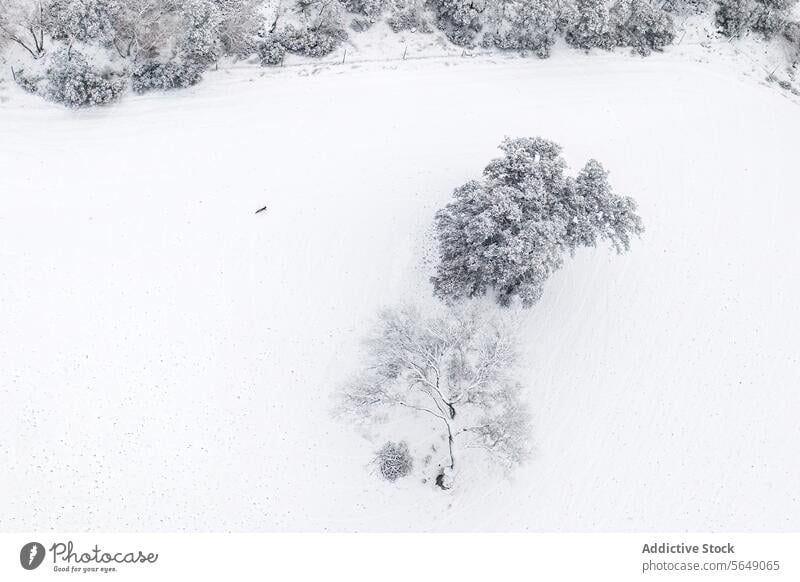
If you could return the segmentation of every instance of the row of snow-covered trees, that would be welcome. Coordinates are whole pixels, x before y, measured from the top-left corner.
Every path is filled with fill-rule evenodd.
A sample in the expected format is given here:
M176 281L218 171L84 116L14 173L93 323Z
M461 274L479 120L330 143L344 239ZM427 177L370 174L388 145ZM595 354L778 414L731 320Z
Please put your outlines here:
M339 410L370 432L391 438L400 429L413 441L411 447L406 439L386 441L375 459L381 475L392 481L411 473L417 465L424 479L446 489L452 486L461 458L481 454L507 471L523 461L529 452L530 421L521 384L516 378L517 344L507 308L515 303L529 309L541 297L546 280L577 249L607 241L619 253L629 250L631 239L644 231L633 199L614 193L602 164L591 159L575 177L568 175L559 145L542 138L507 139L500 145L504 155L487 164L482 179L470 181L455 190L454 200L436 214L435 226L440 257L432 280L437 303L383 310L367 341L362 371L343 388Z
M613 0L0 0L0 46L17 82L26 89L73 107L111 102L129 85L138 92L191 86L200 80L204 71L226 57L245 58L257 55L263 65L281 64L288 53L317 57L331 53L353 32L363 30L382 19L395 31L410 30L426 33L441 31L453 42L468 47L489 47L530 52L547 58L557 38L563 37L567 43L580 49L630 47L643 55L672 43L675 36L674 16L714 9L721 32L734 37L753 32L769 37L782 33L798 44L798 25L789 19L796 0Z
M137 91L191 86L199 80L203 71L226 55L246 56L253 53L257 36L262 27L261 4L258 0L0 0L0 35L5 40L7 55L15 51L18 58L8 58L14 79L26 89L70 106L98 105L114 100L129 84Z

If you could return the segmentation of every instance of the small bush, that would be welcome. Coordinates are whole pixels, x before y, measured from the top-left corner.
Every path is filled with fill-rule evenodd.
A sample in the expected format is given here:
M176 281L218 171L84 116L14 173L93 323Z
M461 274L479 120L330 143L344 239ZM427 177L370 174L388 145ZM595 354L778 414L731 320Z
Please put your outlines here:
M21 69L14 71L14 79L18 86L28 93L37 94L39 93L39 85L43 78L42 76L27 75L24 69Z
M62 48L51 54L43 76L35 77L28 77L21 70L17 75L17 82L27 91L38 94L47 99L72 108L107 104L117 99L126 88L126 81L117 73L107 70L99 70L93 67L79 51Z
M429 33L433 30L430 24L423 14L421 9L415 0L397 0L392 4L387 22L394 32L400 32L405 30L418 31L425 33Z
M531 51L541 58L547 58L550 56L552 47L555 41L555 36L552 31L546 31L542 30L535 33L531 32L525 33L518 31L508 31L501 33L495 32L484 35L481 45L487 48L494 47L504 50L508 50Z
M666 0L661 8L665 11L674 14L702 14L708 11L709 9L710 0Z
M346 32L342 29L324 26L313 28L298 29L290 24L280 33L280 42L288 52L311 57L321 57L332 53L347 37Z
M262 66L273 65L271 66L279 65L283 62L286 53L286 49L276 37L270 36L257 44L257 52L260 58L260 62Z
M404 442L395 443L388 440L377 453L376 460L381 476L385 479L392 482L399 478L407 476L411 471L413 467L413 460L410 454L407 444Z
M386 3L385 0L343 0L343 4L348 11L353 13L362 15L368 18L371 22L375 22L383 11Z
M193 64L170 62L165 63L153 62L146 62L136 66L132 73L132 87L135 92L142 93L153 90L166 90L184 88L197 84L202 78L203 67Z

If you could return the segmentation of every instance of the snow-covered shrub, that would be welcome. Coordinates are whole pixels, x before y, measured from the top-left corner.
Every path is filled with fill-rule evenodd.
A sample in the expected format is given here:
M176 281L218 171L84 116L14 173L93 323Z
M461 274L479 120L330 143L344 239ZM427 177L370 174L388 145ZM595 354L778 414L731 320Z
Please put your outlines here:
M19 69L13 72L13 76L14 80L19 87L25 91L32 94L39 94L39 86L43 78L41 75L29 75L25 69Z
M651 4L646 0L619 0L612 9L611 16L616 32L618 46L632 46L639 54L646 55L653 50L661 50L673 42L675 36L673 20L669 15Z
M281 43L279 39L272 35L268 35L266 38L258 42L257 47L257 53L260 58L260 62L262 66L273 65L279 65L283 62L286 53L286 49Z
M376 21L383 11L386 5L386 0L343 0L343 4L348 11L353 13L362 15L366 17L372 22Z
M35 84L35 92L45 98L72 108L107 104L117 99L126 88L126 81L121 75L109 70L101 70L91 65L79 51L62 48L49 55L44 75L33 83L23 80L21 85L30 91Z
M609 12L604 0L577 0L572 21L566 27L566 40L570 45L584 49L599 48L609 50L616 46L616 36L612 26Z
M498 30L484 36L484 46L495 46L502 49L532 51L542 58L548 57L555 40L558 11L554 0L510 0L504 4L504 17Z
M375 459L380 473L383 478L392 482L400 478L407 476L413 469L413 461L407 443L402 441L397 443L388 440L378 451Z
M711 0L666 0L661 7L665 11L674 14L701 14L707 12L711 3Z
M434 8L437 19L437 25L446 35L451 42L460 46L473 46L477 33L482 30L481 16L486 8L486 0L429 0L429 4Z
M800 49L800 22L791 21L786 24L783 30L783 35L786 40L788 40L791 45L797 49Z
M762 34L767 38L771 38L782 33L790 19L793 10L798 0L756 0L756 7L751 25L751 29L756 32Z
M715 15L715 21L722 34L729 37L738 37L745 33L749 30L756 8L754 0L718 0L718 5Z
M541 138L505 139L500 148L506 156L493 160L485 167L483 180L468 182L454 191L455 200L437 213L436 222L440 259L433 281L436 295L445 300L455 300L493 293L500 305L510 304L514 297L519 297L524 307L530 307L540 298L544 284L550 275L562 265L565 256L580 247L595 246L600 239L608 240L619 253L629 249L632 235L638 235L644 231L633 199L616 195L608 182L607 173L598 162L591 159L575 178L565 175L566 163L560 154L561 146Z
M323 27L317 28L297 28L290 24L283 29L279 36L280 42L288 52L313 57L319 57L328 55L336 49L346 37L346 33L343 29Z
M418 0L395 0L390 3L387 22L394 32L399 32L405 30L419 31L425 33L432 32L431 26L424 14L424 12Z
M164 90L184 88L197 84L202 78L202 67L192 63L169 62L163 63L151 61L141 63L135 66L131 74L132 89L138 93L144 93L153 90Z

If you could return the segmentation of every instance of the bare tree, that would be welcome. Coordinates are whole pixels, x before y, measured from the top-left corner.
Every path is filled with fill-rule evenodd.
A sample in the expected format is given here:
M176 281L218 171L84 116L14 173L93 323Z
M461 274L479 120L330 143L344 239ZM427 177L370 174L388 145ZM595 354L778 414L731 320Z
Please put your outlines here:
M0 36L23 47L34 59L40 59L45 53L45 11L42 1L26 0L0 0Z
M435 481L442 489L450 486L460 449L480 449L507 470L524 460L528 451L529 417L519 395L519 384L511 378L516 358L514 337L504 321L481 310L473 304L437 308L432 316L424 316L418 308L409 306L381 311L378 323L366 343L366 358L363 371L348 384L342 394L341 409L347 414L371 425L406 413L418 419L427 418L437 427L446 446Z

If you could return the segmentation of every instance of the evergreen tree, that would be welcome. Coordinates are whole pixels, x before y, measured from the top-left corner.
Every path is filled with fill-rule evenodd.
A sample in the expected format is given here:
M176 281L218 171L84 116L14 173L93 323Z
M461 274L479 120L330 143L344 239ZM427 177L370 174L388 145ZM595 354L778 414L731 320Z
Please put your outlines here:
M630 247L631 236L642 234L643 228L633 199L616 195L608 182L607 173L598 162L591 160L575 178L564 175L566 164L556 143L540 138L506 139L500 147L506 155L489 163L485 169L483 180L469 182L454 191L455 200L436 214L436 227L440 250L440 260L433 281L436 294L441 298L454 299L479 296L492 291L500 304L508 305L516 295L527 308L539 300L546 279L563 264L564 256L579 247L595 246L600 239L608 240L619 253Z

